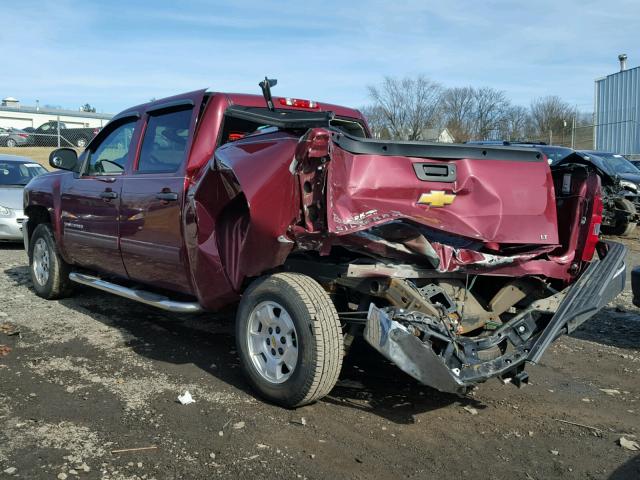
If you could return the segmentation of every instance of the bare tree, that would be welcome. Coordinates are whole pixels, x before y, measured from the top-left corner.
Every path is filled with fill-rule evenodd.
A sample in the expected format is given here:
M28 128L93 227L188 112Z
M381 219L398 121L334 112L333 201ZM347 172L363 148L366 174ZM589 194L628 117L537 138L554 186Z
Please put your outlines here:
M501 133L504 128L504 121L510 107L510 103L504 92L488 87L475 88L471 87L455 87L447 90L443 98L443 111L447 127L457 141L467 141L472 139L483 140Z
M367 105L359 108L360 111L366 119L372 134L374 138L390 139L391 138L387 128L384 114L381 108L374 105Z
M448 89L443 96L443 111L447 127L450 132L457 141L466 141L470 139L472 134L472 119L474 107L474 89L471 87L457 87Z
M527 108L520 106L510 106L505 112L500 130L502 139L509 141L523 140L527 138L531 130L531 119Z
M482 87L475 90L474 97L475 106L473 115L474 133L477 139L489 139L492 133L497 133L510 106L510 103L504 92L488 87Z
M531 104L530 108L532 121L537 134L544 139L549 139L552 143L554 135L558 138L564 133L565 128L572 121L574 114L574 109L567 103L563 101L557 96L549 96L535 99Z
M439 84L432 81L423 76L412 78L406 77L402 79L386 77L380 86L368 86L369 96L374 102L373 107L382 119L383 127L387 129L392 138L407 140L416 140L420 139L423 129L431 127L436 124L439 117L441 106L442 88Z

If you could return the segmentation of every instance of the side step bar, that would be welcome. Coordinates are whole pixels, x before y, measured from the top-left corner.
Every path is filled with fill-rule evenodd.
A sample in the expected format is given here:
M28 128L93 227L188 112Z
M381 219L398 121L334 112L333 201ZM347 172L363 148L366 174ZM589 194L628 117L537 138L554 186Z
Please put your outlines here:
M88 286L110 293L132 300L159 308L168 311L176 313L198 313L203 311L201 306L196 302L182 302L174 301L162 295L142 290L138 290L129 288L109 282L93 276L75 272L69 273L69 279L73 282Z

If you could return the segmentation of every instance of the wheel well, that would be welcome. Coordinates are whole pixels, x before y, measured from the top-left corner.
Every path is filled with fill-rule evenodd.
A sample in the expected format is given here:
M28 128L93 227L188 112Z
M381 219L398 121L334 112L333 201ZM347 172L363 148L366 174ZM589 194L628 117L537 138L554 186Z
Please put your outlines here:
M216 222L217 244L221 260L228 276L235 289L239 287L243 280L240 267L241 255L242 249L246 236L250 219L249 208L247 200L244 194L240 193L224 207L223 211L218 216Z
M48 211L45 207L41 206L30 206L25 209L25 214L28 216L29 220L27 224L29 239L31 237L36 226L42 223L51 223L50 215Z

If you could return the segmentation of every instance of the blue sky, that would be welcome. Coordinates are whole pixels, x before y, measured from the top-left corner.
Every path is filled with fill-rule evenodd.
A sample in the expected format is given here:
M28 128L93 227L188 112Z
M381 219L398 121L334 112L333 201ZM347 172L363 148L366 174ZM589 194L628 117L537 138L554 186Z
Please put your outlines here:
M427 1L387 2L369 1L275 2L261 1L209 2L169 1L29 1L1 2L0 50L4 51L0 76L0 97L15 96L26 104L55 104L74 109L88 101L100 111L113 113L137 103L207 86L220 91L258 92L257 82L266 74L279 79L275 94L356 106L367 103L366 85L379 82L384 75L399 76L422 74L447 86L489 86L506 91L515 104L529 105L530 99L554 93L584 111L592 110L594 79L617 71L617 53L628 53L630 67L640 65L640 6L636 0L580 1Z

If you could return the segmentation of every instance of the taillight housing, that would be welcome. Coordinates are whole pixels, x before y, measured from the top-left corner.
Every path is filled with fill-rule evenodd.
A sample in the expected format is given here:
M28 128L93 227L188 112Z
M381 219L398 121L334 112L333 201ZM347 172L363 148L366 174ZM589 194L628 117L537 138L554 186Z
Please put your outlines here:
M296 108L317 109L319 108L317 102L309 100L298 99L292 98L280 98L279 101L280 105L292 107Z
M231 142L238 140L245 137L246 135L245 133L237 132L230 132L228 136L228 141Z
M588 234L582 254L582 260L587 262L591 261L595 252L597 243L599 241L603 210L603 203L600 191L599 190L593 198L593 206L589 226Z

